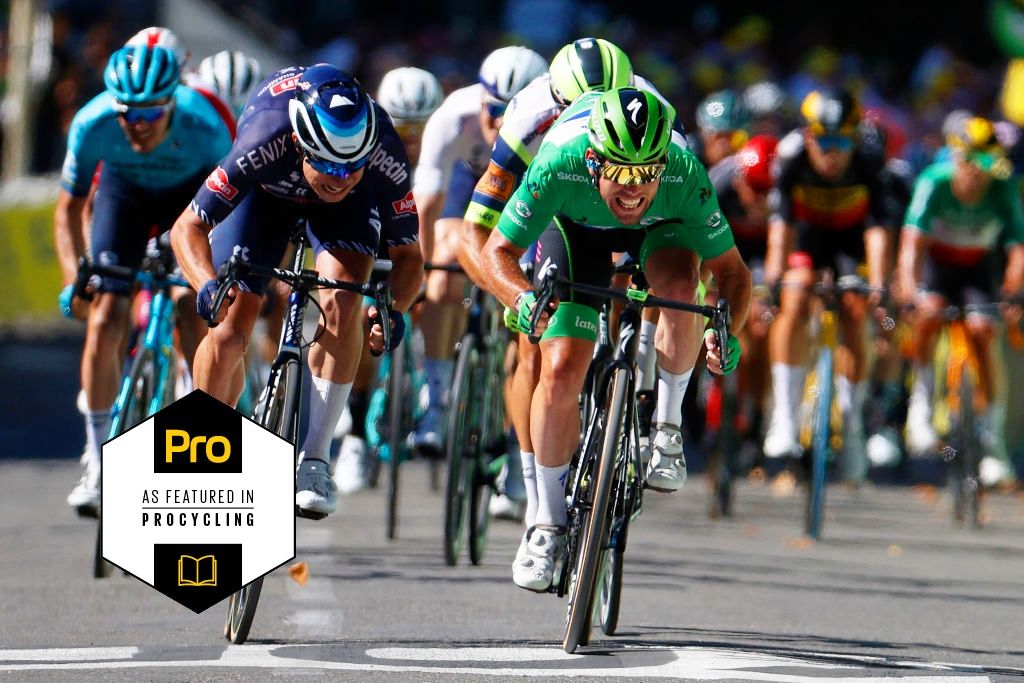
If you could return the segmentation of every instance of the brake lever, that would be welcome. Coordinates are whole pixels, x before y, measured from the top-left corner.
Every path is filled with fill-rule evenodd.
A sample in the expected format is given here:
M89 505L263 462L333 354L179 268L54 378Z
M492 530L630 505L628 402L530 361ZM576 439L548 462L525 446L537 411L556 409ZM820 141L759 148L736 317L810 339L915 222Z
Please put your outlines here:
M728 365L729 359L729 329L731 322L730 310L728 302L725 298L720 298L717 303L716 308L716 312L713 322L715 330L716 339L719 349L720 367L724 368Z
M550 302L554 295L555 286L558 276L558 269L556 265L550 264L543 274L536 304L532 312L528 336L529 341L533 344L537 344L542 336L534 333L540 318L540 317L546 310Z
M391 336L390 323L390 306L387 285L383 281L376 284L374 292L375 306L378 313L377 320L381 327L383 336L383 346L380 352L374 351L372 347L370 348L371 356L378 357L390 349L390 340ZM371 319L369 322L369 327L371 331L375 322Z

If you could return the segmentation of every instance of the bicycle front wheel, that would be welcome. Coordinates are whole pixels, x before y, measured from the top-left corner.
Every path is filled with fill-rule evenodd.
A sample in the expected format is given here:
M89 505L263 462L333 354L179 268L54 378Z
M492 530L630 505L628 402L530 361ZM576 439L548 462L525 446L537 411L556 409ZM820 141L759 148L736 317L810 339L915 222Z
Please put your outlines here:
M296 437L295 431L302 369L297 360L290 360L281 365L279 371L272 371L268 384L261 396L254 416L261 425L294 444ZM246 641L255 615L263 583L263 576L248 584L232 595L229 601L228 614L224 630L225 637L233 643L240 644Z
M959 404L959 423L960 440L959 449L954 458L953 496L954 500L954 520L958 523L966 523L975 528L981 528L980 509L979 451L974 401L976 387L973 372L965 362L960 379Z
M605 429L600 457L595 464L591 479L591 504L588 510L584 508L581 522L582 536L569 590L569 599L563 644L564 651L572 654L579 645L589 643L596 581L606 543L607 525L615 464L626 408L627 392L630 385L629 378L625 371L617 370L613 378L606 408Z
M387 410L389 430L388 440L390 457L388 461L387 514L387 539L392 540L396 539L398 518L399 476L404 437L402 426L403 405L410 399L404 390L405 356L406 347L401 344L391 351L390 373L388 381Z
M815 541L820 539L823 524L827 458L830 437L832 392L833 362L832 350L826 346L821 352L816 371L818 385L812 414L814 422L812 441L811 463L806 510L805 529L808 536Z
M479 444L473 439L475 409L472 405L475 377L479 360L475 335L467 333L461 340L453 378L453 385L449 401L448 426L445 443L447 466L444 521L444 552L446 564L452 566L456 565L463 541L463 528L468 509L468 493L472 484L473 468Z

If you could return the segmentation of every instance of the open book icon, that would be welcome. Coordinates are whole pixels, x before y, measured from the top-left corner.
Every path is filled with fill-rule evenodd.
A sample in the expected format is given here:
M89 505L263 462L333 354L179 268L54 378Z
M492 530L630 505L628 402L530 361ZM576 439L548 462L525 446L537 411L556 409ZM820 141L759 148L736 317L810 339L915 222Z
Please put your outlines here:
M183 555L178 559L178 586L217 586L217 562L214 555L207 555L199 558Z

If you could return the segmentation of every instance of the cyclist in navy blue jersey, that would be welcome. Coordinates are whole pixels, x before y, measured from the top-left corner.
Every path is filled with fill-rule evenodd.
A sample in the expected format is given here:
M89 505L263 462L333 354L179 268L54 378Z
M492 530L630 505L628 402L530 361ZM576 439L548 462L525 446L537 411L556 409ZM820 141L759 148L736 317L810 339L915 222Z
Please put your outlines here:
M395 166L408 165L405 150L387 114L368 95L355 79L333 66L321 64L306 68L293 66L275 73L257 87L245 107L233 148L214 170L176 223L171 239L180 265L198 293L199 314L215 325L200 347L194 369L195 386L232 405L244 387L243 354L257 316L267 280L244 277L215 316L212 310L217 268L235 253L250 263L276 267L285 252L293 227L304 223L316 255L316 268L322 276L358 283L368 280L376 255L387 255L395 265L388 279L394 298L392 346L400 342L403 332L400 313L410 306L424 275L418 240L418 216L408 174L394 172ZM309 399L309 429L300 451L296 504L302 512L326 515L336 510L336 492L328 460L330 438L349 396L358 361L365 343L358 295L337 290L320 292L324 318L318 341L310 348L309 359L313 377ZM380 335L371 335L371 344L381 349ZM399 161L384 165L384 158Z

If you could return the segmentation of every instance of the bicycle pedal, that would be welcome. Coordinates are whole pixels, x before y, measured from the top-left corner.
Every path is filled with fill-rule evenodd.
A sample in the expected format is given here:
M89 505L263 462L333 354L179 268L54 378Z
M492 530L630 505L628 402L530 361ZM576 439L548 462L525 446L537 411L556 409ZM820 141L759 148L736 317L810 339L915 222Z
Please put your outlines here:
M296 517L314 520L320 520L328 516L327 514L304 510L296 505L295 508L295 513Z

